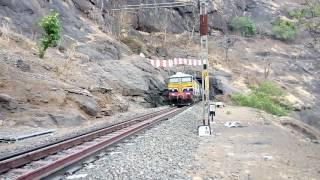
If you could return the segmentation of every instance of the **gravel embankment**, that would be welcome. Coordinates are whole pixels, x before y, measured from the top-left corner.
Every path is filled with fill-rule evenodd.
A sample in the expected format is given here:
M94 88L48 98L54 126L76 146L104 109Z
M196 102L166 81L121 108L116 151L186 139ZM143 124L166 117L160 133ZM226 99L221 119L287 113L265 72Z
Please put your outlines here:
M195 170L193 164L194 159L193 156L197 148L199 139L197 135L197 128L200 117L200 108L198 105L188 109L182 113L168 120L161 123L150 129L140 133L128 140L119 144L115 147L109 149L107 155L80 170L71 176L67 177L67 179L79 178L82 179L192 179L187 173L188 170Z
M164 106L162 107L136 110L132 112L121 113L114 116L98 119L94 122L90 121L80 126L67 128L57 128L55 132L50 134L35 137L26 139L10 144L4 143L0 143L0 158L1 158L20 152L28 150L45 145L59 141L68 138L74 137L78 135L92 131L115 123L119 123L129 119L149 113L161 110L168 107ZM25 129L30 127L18 127L11 130L13 136L20 131L25 131ZM44 128L37 128L42 130ZM37 129L36 127L32 129ZM49 129L54 129L53 127Z

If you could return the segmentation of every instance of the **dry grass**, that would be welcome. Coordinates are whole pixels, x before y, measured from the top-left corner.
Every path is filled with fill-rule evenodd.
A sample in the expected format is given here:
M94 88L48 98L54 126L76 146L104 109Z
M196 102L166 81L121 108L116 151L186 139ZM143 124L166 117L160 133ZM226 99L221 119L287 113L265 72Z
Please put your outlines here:
M130 37L122 37L120 40L120 41L128 46L134 53L139 54L141 52L146 54L147 52L147 50L143 42L140 41L134 38Z
M0 37L4 40L8 42L10 41L10 37L9 35L10 31L9 22L7 21L3 21L2 23L1 21L0 30Z
M76 53L75 46L76 48L76 43L75 43L71 45L67 52L67 58L66 60L60 68L59 66L57 70L57 74L60 78L61 76L65 82L67 79L68 81L69 77L74 70L75 64L75 58L74 58Z
M36 44L33 40L28 38L21 33L17 33L12 30L11 31L10 24L11 20L7 17L0 17L0 39L4 41L7 44L15 43L17 44L11 47L13 47L19 49L18 46L22 48L29 49L30 51L30 49L34 50L36 46Z

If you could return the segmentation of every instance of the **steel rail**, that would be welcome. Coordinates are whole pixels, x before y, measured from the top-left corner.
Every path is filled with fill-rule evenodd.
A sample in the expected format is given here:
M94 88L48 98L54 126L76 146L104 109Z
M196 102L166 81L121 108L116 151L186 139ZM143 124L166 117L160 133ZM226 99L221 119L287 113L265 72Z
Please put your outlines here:
M87 141L98 136L100 136L104 133L108 133L113 130L118 130L114 128L119 128L131 125L131 124L144 119L149 118L158 114L164 113L171 110L171 107L166 109L162 110L133 118L123 122L100 128L91 132L86 133L73 137L69 138L53 143L37 148L22 152L12 155L0 161L0 174L28 163L35 160L45 157L48 153L51 154L57 153L59 151L59 147L69 148L82 143L81 139L87 136Z
M37 164L43 164L38 169L28 170L22 170L22 175L18 175L18 179L38 179L47 176L97 152L105 148L110 145L115 143L144 129L166 118L168 118L184 110L184 108L167 108L169 109L162 110L129 120L128 121L111 126L65 141L21 155L0 162L0 171L5 172L11 170L15 170L22 166L26 164L31 164L37 160ZM60 152L69 151L70 149L73 153L60 157L56 160L52 161L42 160L48 157L54 156Z
M99 142L91 144L83 148L81 148L67 155L62 157L57 160L50 162L45 165L26 173L22 175L17 178L19 180L27 180L38 179L43 178L74 163L79 161L84 158L89 156L115 143L144 129L160 121L168 116L180 110L176 108L168 112L162 114L158 116L152 118L145 121L140 122L124 129L117 131L112 134L101 137Z

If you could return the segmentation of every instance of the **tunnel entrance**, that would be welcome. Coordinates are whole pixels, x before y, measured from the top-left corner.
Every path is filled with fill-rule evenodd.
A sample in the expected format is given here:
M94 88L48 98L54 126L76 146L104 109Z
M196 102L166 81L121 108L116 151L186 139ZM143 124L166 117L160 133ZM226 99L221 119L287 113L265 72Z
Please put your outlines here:
M224 93L222 89L221 90L222 85L221 87L221 81L219 79L212 77L211 76L209 80L210 84L210 97L209 95L210 100L213 100L216 95L223 95ZM202 77L200 76L196 76L197 81L202 85Z

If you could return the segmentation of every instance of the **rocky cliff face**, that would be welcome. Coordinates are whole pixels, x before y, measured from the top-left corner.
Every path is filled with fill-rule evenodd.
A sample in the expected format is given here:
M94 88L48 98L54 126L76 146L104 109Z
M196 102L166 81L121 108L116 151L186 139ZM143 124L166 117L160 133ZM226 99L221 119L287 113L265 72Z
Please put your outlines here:
M0 1L0 20L1 24L0 53L0 70L0 115L1 125L6 126L18 125L41 126L65 126L81 124L84 120L99 118L112 115L113 113L126 111L130 108L147 107L153 107L163 104L161 93L165 87L164 81L167 76L165 71L154 69L148 60L134 55L128 47L109 34L114 19L103 9L109 5L106 0L103 5L101 1L62 1L58 0L54 1L31 0L27 2L15 1ZM37 54L37 48L36 44L42 32L36 23L51 10L59 12L63 27L62 34L62 40L58 48L48 50L44 59L38 59Z
M136 0L125 1L105 0L72 0L62 1L50 0L46 1L32 0L26 2L14 1L8 1L2 0L0 3L0 14L5 17L9 17L12 21L10 27L18 32L32 36L36 36L41 33L37 25L41 17L47 14L50 9L58 11L62 17L64 34L81 42L86 41L86 36L94 31L90 23L86 21L87 18L92 20L104 32L111 32L117 20L113 16L117 11L110 10L126 4L137 4L141 1ZM253 18L263 33L270 33L270 23L277 15L281 13L281 5L287 2L272 2L261 0L231 0L221 1L217 0L215 1L209 1L209 7L208 11L209 17L209 28L219 30L226 32L228 28L227 25L232 17L237 16L247 15ZM186 6L188 7L178 7L171 9L164 8L140 10L132 14L132 25L135 29L147 32L158 32L163 31L165 25L168 32L177 33L181 33L185 31L190 31L192 26L198 21L198 7ZM153 1L142 1L140 2L152 4L155 2ZM155 1L159 3L170 1ZM196 32L198 29L198 23L196 23ZM298 6L297 3L290 6ZM193 2L197 5L197 0ZM111 56L112 59L117 56Z
M32 0L25 1L15 0L0 0L0 19L1 29L0 34L1 58L0 100L1 118L7 123L24 123L19 117L24 116L28 125L33 125L60 122L58 117L69 117L69 119L91 119L115 111L123 111L136 105L149 106L158 105L162 103L158 96L165 87L165 79L168 75L167 71L156 69L151 66L146 59L134 55L132 48L119 40L119 34L124 30L132 37L138 39L143 45L144 50L150 57L158 55L164 58L181 57L198 57L199 48L198 29L198 15L199 11L197 7L182 7L158 9L140 10L133 13L114 12L110 9L126 4L134 4L138 2L134 0L123 1L115 0ZM319 51L306 46L309 37L303 31L297 39L289 43L285 43L271 39L271 21L279 15L284 15L286 8L294 8L302 6L298 0L215 0L209 1L210 55L211 65L215 67L215 75L222 84L220 88L224 92L245 91L248 83L263 77L263 69L265 65L264 52L269 51L268 59L272 59L272 71L269 79L276 81L290 92L299 111L295 114L309 123L319 127L319 80ZM36 23L51 10L59 12L63 26L63 35L62 40L58 48L49 50L44 60L38 59L37 54L36 44L42 32ZM259 35L253 38L233 37L228 29L228 23L232 17L245 15L251 17L257 25ZM225 40L226 34L236 41L230 52L230 63L225 63L224 58L224 50L221 46ZM163 32L167 32L167 43L163 45ZM143 3L154 3L153 0L148 1L144 0ZM186 39L191 40L188 44Z

